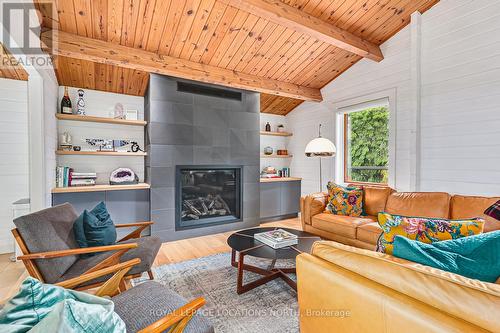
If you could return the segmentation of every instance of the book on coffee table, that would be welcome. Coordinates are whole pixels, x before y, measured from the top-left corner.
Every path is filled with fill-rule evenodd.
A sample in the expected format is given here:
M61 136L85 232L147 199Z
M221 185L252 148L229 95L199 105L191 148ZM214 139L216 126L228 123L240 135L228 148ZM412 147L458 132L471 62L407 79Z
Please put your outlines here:
M278 230L273 230L265 232L254 234L254 238L259 241L275 249L281 248L298 244L298 239L297 235L293 234L282 229L276 229Z

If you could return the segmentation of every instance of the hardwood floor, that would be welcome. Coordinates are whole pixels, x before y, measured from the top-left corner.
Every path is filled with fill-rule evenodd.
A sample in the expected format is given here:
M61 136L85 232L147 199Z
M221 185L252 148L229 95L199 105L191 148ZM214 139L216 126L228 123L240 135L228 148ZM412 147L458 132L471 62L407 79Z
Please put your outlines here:
M220 253L229 252L230 248L227 244L227 239L233 232L229 232L176 241L163 243L157 256L154 263L155 266L179 262ZM11 254L2 254L0 257L0 305L8 299L18 290L20 284L28 275L24 268L23 262L11 262L10 259ZM261 226L271 226L301 229L300 219L294 218L261 224Z

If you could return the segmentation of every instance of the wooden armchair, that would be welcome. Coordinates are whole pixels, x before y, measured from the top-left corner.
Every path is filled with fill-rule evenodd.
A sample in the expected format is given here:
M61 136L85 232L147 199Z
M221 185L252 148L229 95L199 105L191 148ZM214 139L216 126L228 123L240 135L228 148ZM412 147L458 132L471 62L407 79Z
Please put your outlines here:
M29 274L43 282L56 284L67 280L72 281L80 277L94 272L138 257L141 260L128 270L123 280L123 285L127 286L130 279L138 277L144 272L148 272L149 278L153 279L151 267L161 245L159 238L149 236L141 238L141 233L154 222L142 222L116 225L117 228L136 227L133 231L121 239L114 245L84 248L79 248L74 237L72 228L77 215L70 204L64 204L20 217L14 220L16 228L11 231L23 254L17 258L22 260ZM103 284L107 278L103 276L99 276L92 280L86 279L79 284L70 288L76 289L89 289ZM96 254L87 258L79 255L93 253Z
M166 331L173 333L180 333L193 331L199 333L213 333L214 329L210 323L202 317L195 315L197 310L205 304L205 299L197 298L188 303L181 297L157 282L149 281L127 290L122 289L124 278L132 267L140 263L140 259L134 259L92 272L73 279L55 284L67 288L72 288L83 283L114 273L114 275L101 285L94 295L99 296L110 296L115 305L115 311L126 324L127 332L158 333Z

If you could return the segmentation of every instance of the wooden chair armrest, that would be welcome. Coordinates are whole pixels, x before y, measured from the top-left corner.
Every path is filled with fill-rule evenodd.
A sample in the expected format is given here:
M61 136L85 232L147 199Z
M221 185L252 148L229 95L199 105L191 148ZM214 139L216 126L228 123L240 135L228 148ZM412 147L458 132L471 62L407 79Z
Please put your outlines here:
M155 223L152 221L147 221L145 222L139 222L123 224L115 224L115 227L118 228L134 227L145 226L153 225Z
M137 228L119 240L117 241L120 242L125 241L131 239L136 239L141 237L141 233L149 226L154 224L154 222L150 221L146 222L140 222L124 224L119 224L115 225L115 227L120 228L133 227L137 227Z
M18 260L48 259L73 255L101 252L122 250L127 249L137 248L139 244L135 243L130 243L126 244L119 244L103 246L85 248L81 248L64 250L59 250L46 252L34 253L27 254L17 257Z
M116 281L112 279L118 274L122 274L122 277L130 270L132 266L139 264L142 261L138 258L136 258L131 260L108 267L70 279L57 283L55 285L69 289L71 289L81 284L112 273L116 273L110 280ZM108 290L111 290L112 288L108 284ZM101 292L100 296L105 296L105 294ZM100 290L106 285L105 283ZM119 279L118 281L118 282L122 279Z
M197 298L181 307L175 310L154 323L139 331L138 333L158 333L162 332L171 327L170 332L182 332L183 330L197 310L203 306L206 302L204 298Z

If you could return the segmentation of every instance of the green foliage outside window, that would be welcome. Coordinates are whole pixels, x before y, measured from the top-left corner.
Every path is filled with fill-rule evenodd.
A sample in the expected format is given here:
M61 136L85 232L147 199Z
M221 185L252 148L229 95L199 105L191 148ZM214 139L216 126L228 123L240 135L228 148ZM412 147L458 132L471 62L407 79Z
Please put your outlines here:
M348 114L348 128L347 137L348 141L347 158L347 167L348 177L349 181L362 182L387 183L388 179L388 159L389 155L388 150L389 130L388 126L389 122L389 112L386 106L370 108L361 111Z

